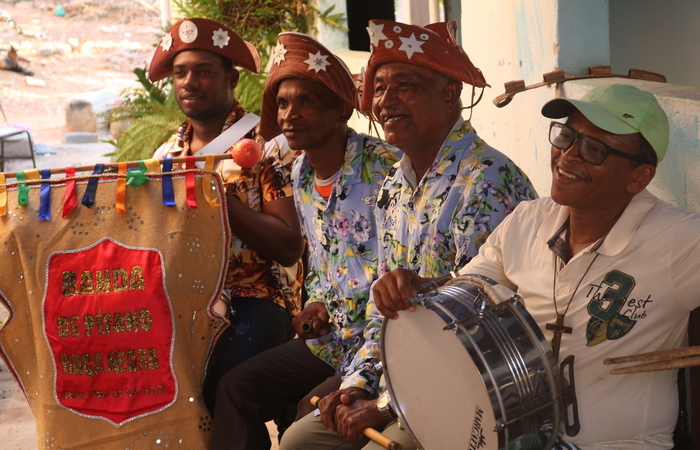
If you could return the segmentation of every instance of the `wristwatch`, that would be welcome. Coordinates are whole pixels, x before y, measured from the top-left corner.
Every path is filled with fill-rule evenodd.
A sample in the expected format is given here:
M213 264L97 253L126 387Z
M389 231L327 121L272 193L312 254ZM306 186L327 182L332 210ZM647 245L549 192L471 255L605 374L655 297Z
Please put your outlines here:
M384 419L390 422L396 419L397 417L390 404L390 399L389 395L386 391L378 397L377 402L377 406L380 413Z

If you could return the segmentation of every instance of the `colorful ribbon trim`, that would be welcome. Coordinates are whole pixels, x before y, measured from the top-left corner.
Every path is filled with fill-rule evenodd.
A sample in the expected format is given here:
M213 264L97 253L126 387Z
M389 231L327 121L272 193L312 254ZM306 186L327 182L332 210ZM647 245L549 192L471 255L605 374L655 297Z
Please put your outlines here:
M39 220L51 220L51 182L42 182L40 189L40 197ZM39 172L41 173L41 178L47 180L51 178L51 173L50 169L43 169Z
M18 205L28 205L29 201L29 196L30 188L29 184L25 182L26 183L20 183L18 187ZM28 181L39 178L39 173L37 169L31 169L33 170L21 171L16 173L16 177L18 182Z
M160 162L158 159L152 158L140 162L140 165L141 164L147 168L146 172L151 173L160 172L161 168Z
M18 183L18 205L28 205L28 198L29 186L25 183L21 183L19 182L26 181L25 172L23 171L16 172L16 178Z
M66 188L64 192L64 200L63 204L62 217L66 218L70 212L77 206L76 180L66 180ZM75 167L67 167L64 169L67 179L75 176Z
M126 213L126 189L127 177L118 177L117 181L116 198L116 208L117 212ZM127 162L118 162L118 174L127 174Z
M176 205L174 198L174 192L172 179L172 175L164 175L162 179L162 185L163 205L172 207ZM162 165L163 165L162 172L172 172L172 158L164 158Z
M218 201L218 197L216 194L217 188L217 184L213 179L211 173L203 173L202 187L204 196L208 203L213 207L218 207L222 205ZM207 154L204 169L208 171L213 171L215 164L215 154Z
M185 174L186 186L186 190L187 204L188 208L192 209L197 208L197 204L195 186L195 176L194 172L189 172ZM186 156L185 169L195 169L195 156Z
M18 205L28 205L30 188L29 184L25 182L18 186ZM39 179L40 175L38 169L32 169L27 171L17 172L17 181L29 181Z
M6 187L2 186L0 189L0 216L3 216L7 214L7 196ZM5 174L0 172L0 184L6 184L6 179Z
M99 180L99 177L95 177L89 179L85 193L82 200L82 204L88 207L92 207L94 205L96 192ZM104 170L104 163L97 163L92 174L97 175L102 174Z

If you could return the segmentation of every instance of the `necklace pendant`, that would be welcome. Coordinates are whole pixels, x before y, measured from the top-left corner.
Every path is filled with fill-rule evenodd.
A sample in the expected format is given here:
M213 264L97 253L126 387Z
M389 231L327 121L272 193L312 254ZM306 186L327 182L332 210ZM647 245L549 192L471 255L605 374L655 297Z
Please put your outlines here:
M551 342L553 354L556 361L560 360L559 359L559 351L561 343L562 333L572 334L572 327L566 326L565 327L564 322L565 314L557 314L556 323L546 323L546 329L553 331L553 337Z

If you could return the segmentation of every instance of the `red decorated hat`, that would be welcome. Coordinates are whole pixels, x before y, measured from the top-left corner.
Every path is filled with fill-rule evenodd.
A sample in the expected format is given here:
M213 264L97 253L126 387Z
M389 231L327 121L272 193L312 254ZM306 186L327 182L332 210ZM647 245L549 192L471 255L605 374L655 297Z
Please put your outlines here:
M349 70L343 61L310 36L296 32L286 32L278 34L278 41L272 55L272 63L263 94L261 118L259 133L264 139L269 140L281 133L277 120L277 103L276 99L279 83L285 79L292 78L303 78L323 83L343 100L353 107L357 106L355 82Z
M442 22L427 25L423 27L386 20L370 20L367 29L371 42L370 46L371 54L367 66L363 82L363 93L360 106L362 111L370 111L374 92L373 82L377 68L384 63L397 62L412 64L439 72L476 87L484 87L488 86L480 70L474 66L465 52L455 39L456 21Z
M202 18L186 18L178 21L166 32L156 49L149 68L149 77L151 81L157 81L171 75L173 71L173 59L179 53L186 50L206 50L212 52L228 59L236 66L242 67L256 73L260 71L260 60L257 50L249 43L243 40L230 28L213 20Z

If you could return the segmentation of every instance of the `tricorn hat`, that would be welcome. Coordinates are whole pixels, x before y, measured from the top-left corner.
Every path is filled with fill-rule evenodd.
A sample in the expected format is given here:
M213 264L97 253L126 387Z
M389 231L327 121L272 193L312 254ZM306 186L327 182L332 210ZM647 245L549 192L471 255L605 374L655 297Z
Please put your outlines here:
M373 82L377 68L384 63L400 62L427 68L439 72L476 87L484 87L488 86L480 70L474 66L465 52L455 39L456 21L433 23L424 27L386 20L370 20L367 29L371 42L370 46L371 54L367 66L362 87L363 93L360 107L361 111L370 111L374 92Z
M176 22L166 33L157 47L149 67L149 77L151 81L157 81L173 74L173 60L178 53L187 50L206 50L212 52L228 59L236 66L242 67L256 73L260 71L260 60L257 50L249 43L243 40L230 28L218 22L203 18L185 18Z
M308 79L319 82L325 85L347 103L353 107L357 107L356 89L354 80L348 68L343 61L310 36L296 32L286 32L278 34L278 41L272 56L272 63L263 94L261 118L259 134L268 141L281 133L277 120L277 103L276 99L279 83L285 79L294 78Z

